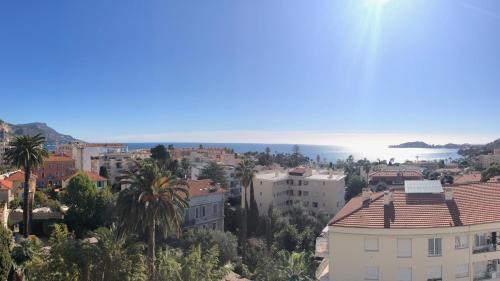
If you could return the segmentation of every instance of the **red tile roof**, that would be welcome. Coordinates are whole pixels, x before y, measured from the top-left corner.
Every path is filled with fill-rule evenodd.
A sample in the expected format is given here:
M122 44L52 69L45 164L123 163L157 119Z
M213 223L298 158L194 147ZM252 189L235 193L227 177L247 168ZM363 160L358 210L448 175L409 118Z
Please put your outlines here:
M48 158L44 160L46 161L44 162L68 162L75 161L72 158L65 155L58 155L50 154Z
M297 167L289 171L289 174L302 174L302 175L306 173L307 169L303 167Z
M384 210L383 197L383 192L372 194L369 202L363 202L361 196L356 197L349 201L343 209L339 211L330 223L330 225L342 227L371 228L384 228L384 221L388 221L390 228L421 228L444 227L481 224L496 222L500 222L500 183L479 183L473 184L453 186L453 201L444 201L444 194L407 194L400 190L393 191L394 200L392 204Z
M13 182L8 180L0 180L0 189L12 189L13 185Z
M213 193L221 193L225 191L219 187L215 187L217 186L212 185L212 180L208 179L203 179L205 180L188 180L187 183L190 197L204 196Z
M9 177L7 177L7 180L15 182L24 181L25 179L25 174L24 172L19 170L9 175ZM36 179L36 175L32 174L30 175L31 179Z
M479 172L475 173L461 175L458 175L454 177L454 184L466 184L470 183L479 182L481 181L481 173Z

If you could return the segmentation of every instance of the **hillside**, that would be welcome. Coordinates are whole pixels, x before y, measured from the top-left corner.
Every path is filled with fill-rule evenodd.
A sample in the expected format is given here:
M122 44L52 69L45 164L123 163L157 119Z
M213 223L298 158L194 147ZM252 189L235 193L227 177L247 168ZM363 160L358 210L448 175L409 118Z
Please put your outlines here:
M10 124L0 120L0 140L20 135L31 135L42 134L46 139L48 145L54 145L57 143L65 143L77 141L82 142L76 139L69 135L62 134L58 132L44 123L37 122L24 124Z
M393 148L438 148L455 149L459 149L471 146L468 144L456 144L450 143L443 145L433 145L420 141L415 141L413 142L408 142L397 145L391 145L388 147Z

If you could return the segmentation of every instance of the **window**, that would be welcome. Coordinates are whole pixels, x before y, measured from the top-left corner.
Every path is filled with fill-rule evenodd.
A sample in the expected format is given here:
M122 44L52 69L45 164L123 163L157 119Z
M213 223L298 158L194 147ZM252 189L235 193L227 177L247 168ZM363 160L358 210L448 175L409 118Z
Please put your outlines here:
M397 239L397 256L401 258L411 257L412 255L412 240L410 239Z
M318 208L318 202L312 202L312 206L315 208Z
M427 281L441 281L442 279L442 277L441 266L432 266L429 268Z
M198 218L199 216L199 208L195 208L195 218Z
M468 248L468 239L467 235L461 235L459 236L455 236L455 249L461 249Z
M365 251L378 251L379 249L378 241L379 243L379 241L377 237L366 237L364 242L365 244Z
M486 237L486 233L478 233L476 234L475 235L475 245L476 247L480 247L485 245L487 244Z
M397 281L411 281L412 279L412 268L410 267L400 267L399 269L398 267L397 277Z
M299 180L298 183L299 186L302 186L302 180Z
M309 195L309 191L303 191L303 196L308 196Z
M300 189L298 192L298 196L302 196L302 191Z
M206 206L202 206L202 217L205 217L206 215Z
M262 196L262 192L260 192L260 196Z
M455 277L458 278L468 277L469 275L469 268L468 264L460 264L456 266Z
M441 238L434 237L436 238L429 238L428 241L428 256L441 256L442 252L441 242Z
M379 280L379 268L375 266L366 266L364 270L364 280Z
M212 225L212 229L215 230L216 230L217 226L217 223L213 223Z
M213 207L213 214L216 215L217 215L217 204L214 204Z

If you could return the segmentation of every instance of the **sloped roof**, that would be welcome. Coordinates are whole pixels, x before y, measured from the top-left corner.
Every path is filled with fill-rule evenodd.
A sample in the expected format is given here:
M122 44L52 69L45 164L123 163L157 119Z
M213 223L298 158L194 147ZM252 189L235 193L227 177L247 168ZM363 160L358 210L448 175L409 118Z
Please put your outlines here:
M188 180L187 183L190 197L205 196L214 193L221 193L225 191L219 187L215 186L212 184L212 180L208 179L204 179L202 180Z
M346 205L331 221L330 225L342 227L371 228L384 228L384 221L389 220L389 228L425 228L458 226L500 222L500 183L477 183L473 184L453 186L453 201L444 201L444 194L407 194L401 190L393 191L393 203L388 211L384 211L383 192L372 194L370 201L363 202L361 196L356 197L349 201Z

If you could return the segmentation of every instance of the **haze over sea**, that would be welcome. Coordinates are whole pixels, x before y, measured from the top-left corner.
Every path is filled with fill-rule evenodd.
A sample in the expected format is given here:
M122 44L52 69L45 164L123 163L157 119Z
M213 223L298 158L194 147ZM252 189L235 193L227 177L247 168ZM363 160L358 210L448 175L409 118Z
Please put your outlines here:
M417 160L424 160L431 161L450 158L454 159L461 158L456 149L436 149L414 148L389 148L386 146L379 146L353 147L343 146L311 145L303 144L299 145L301 153L313 159L319 154L321 159L330 162L335 162L339 159L346 159L349 155L353 155L355 159L361 159L366 158L371 161L376 161L377 159L389 161L392 158L401 163L407 160L413 161ZM198 147L200 144L206 148L210 147L215 148L230 148L238 153L242 153L251 151L264 152L266 147L269 147L273 153L290 153L292 149L293 144L271 144L249 143L187 143L166 142L162 143L128 143L129 149L148 149L160 144L166 145L171 144L178 148L183 148Z

